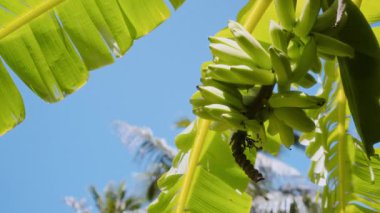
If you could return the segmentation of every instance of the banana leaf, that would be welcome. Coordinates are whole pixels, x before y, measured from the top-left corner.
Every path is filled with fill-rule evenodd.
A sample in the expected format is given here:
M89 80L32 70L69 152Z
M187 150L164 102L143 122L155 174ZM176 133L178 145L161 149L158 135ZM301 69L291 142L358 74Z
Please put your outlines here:
M362 142L353 137L351 134L339 131L337 127L339 120L338 93L341 87L339 80L338 70L335 65L335 61L327 61L325 67L325 76L322 84L323 90L320 96L330 100L321 109L321 114L316 114L316 118L318 129L311 133L306 133L301 136L301 140L308 143L306 154L312 161L311 167L309 173L309 177L311 181L323 187L322 200L322 204L323 212L335 212L339 211L352 212L376 212L380 203L380 188L378 187L380 180L380 160L377 158L368 159ZM349 115L346 119L346 128L349 124ZM344 136L343 144L338 138ZM375 149L377 154L380 149Z
M133 41L149 33L170 16L170 10L164 0L31 0L0 0L0 54L1 58L31 90L45 101L51 103L60 101L80 88L88 81L89 71L113 63L116 57L122 57L132 45ZM5 89L0 90L0 110L0 126L0 136L11 129L24 119L24 108L22 100L12 80L6 72L4 67L1 67L0 78L0 87ZM177 9L185 0L172 0L172 5Z
M370 23L374 23L380 21L380 5L378 0L362 0L362 3L360 8L363 13L368 21Z
M364 16L356 6L352 2L348 2L346 11L348 15L347 21L339 33L338 37L344 42L352 46L355 50L355 57L351 59L342 57L338 58L341 72L341 77L352 115L358 132L363 141L367 155L374 155L373 145L380 141L380 83L380 48L377 40L370 26L367 22Z
M188 195L184 201L179 200L179 195L181 191L185 190L184 180L186 173L184 174L189 161L189 154L193 151L196 134L199 129L197 122L195 121L176 138L176 145L179 149L179 153L174 160L172 168L159 179L158 184L161 190L161 193L157 200L152 203L148 208L148 212L157 212L166 213L173 212L177 209L181 202L185 202L184 211L193 212L219 212L232 213L249 212L251 207L251 197L244 192L248 184L249 180L233 158L229 144L229 134L218 132L210 131L209 130L199 156L196 157L197 164L190 186Z

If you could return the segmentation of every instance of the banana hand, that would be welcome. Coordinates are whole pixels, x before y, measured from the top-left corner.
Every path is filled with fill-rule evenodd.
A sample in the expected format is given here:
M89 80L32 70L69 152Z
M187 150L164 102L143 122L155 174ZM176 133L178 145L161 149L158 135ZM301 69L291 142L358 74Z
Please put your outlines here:
M258 41L242 26L238 23L230 20L228 25L230 30L231 31L240 47L248 54L256 65L260 67L265 69L269 69L271 68L271 64L270 57L268 53Z

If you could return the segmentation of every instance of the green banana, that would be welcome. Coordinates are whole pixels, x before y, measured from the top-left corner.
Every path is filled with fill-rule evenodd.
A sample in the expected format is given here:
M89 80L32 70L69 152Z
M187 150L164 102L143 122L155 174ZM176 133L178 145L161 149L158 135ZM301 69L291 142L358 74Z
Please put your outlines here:
M253 132L258 132L261 128L262 126L258 120L250 119L252 120L246 120L244 123L247 129Z
M261 87L260 85L256 85L256 86L246 89L240 90L241 93L243 97L243 101L244 105L250 105L256 99L257 95L259 92Z
M247 129L244 123L244 119L245 120L249 118L244 117L239 113L233 112L229 112L231 113L225 113L221 114L222 121L224 121L231 126L236 129L243 130Z
M297 82L298 85L304 88L310 88L314 86L317 82L316 80L311 74L307 73L306 74L306 75Z
M285 53L287 53L287 49L289 41L289 33L287 32L279 25L273 21L271 21L270 24L270 35L273 47L274 47L284 52Z
M277 130L280 136L281 143L288 148L290 148L290 146L294 144L295 140L293 129L287 125L282 121L276 117L276 115L272 113L270 117L270 122L271 122L273 126L277 127Z
M271 107L275 108L288 107L293 107L307 109L319 108L325 104L326 100L322 98L315 96L310 96L302 92L298 91L286 91L288 92L283 92L275 94L272 95L268 101Z
M198 86L198 88L204 98L209 101L213 103L215 103L229 105L239 110L244 110L245 108L242 101L242 96L236 89L236 92L231 92L234 90L223 90L219 88L212 86Z
M201 107L197 107L193 108L192 112L194 112L192 113L204 119L211 120L215 120L215 118L206 111L203 106L199 106Z
M208 76L216 80L223 82L235 84L246 85L253 85L257 84L264 85L272 85L275 83L275 79L274 75L271 71L258 68L254 68L242 65L238 66L232 66L217 64L212 64L214 65L209 65L209 69Z
M201 81L204 86L212 86L224 91L228 91L232 95L237 97L241 96L241 93L236 86L237 85L229 84L224 82L220 82L210 77L204 77L206 78L201 78Z
M213 56L217 58L215 59L216 63L221 63L229 65L240 65L242 64L250 66L255 66L255 65L249 55L247 55L244 51L237 49L225 44L217 43L211 43L209 46L213 55Z
M301 54L301 50L303 46L304 45L301 45L299 41L296 41L296 39L293 39L289 41L289 44L287 50L287 54L291 61L297 61Z
M327 31L333 28L335 24L336 20L337 13L338 7L338 1L334 1L333 3L325 12L318 16L318 17L313 27L313 32L320 32Z
M329 55L332 55L340 57L346 57L353 58L354 56L354 50L351 46L332 37L324 35L324 34L317 33L313 33L313 37L315 38L318 52Z
M241 50L241 49L237 42L231 39L222 37L211 36L207 39L211 42L209 43L215 43L224 44L237 49Z
M289 80L291 73L291 66L289 61L287 57L284 53L277 49L272 47L270 47L269 50L271 58L274 71L276 75L278 84L281 86L289 84Z
M280 23L283 27L289 31L292 31L295 23L295 10L293 0L275 0L274 2L277 16L278 16Z
M317 50L316 41L311 37L305 45L300 56L297 60L292 74L291 81L293 82L297 82L303 78L311 67L311 64L318 58L317 54Z
M229 106L221 104L211 104L203 107L205 111L209 114L214 117L214 120L220 120L222 114L227 114L232 115L234 119L241 121L247 120L247 118L237 110Z
M206 76L207 71L208 73L208 65L213 64L213 62L209 61L202 63L201 68L201 78L205 78Z
M315 128L315 124L306 114L302 109L298 108L293 108L287 107L289 108L282 107L284 108L274 108L273 110L276 117L290 127L303 132L310 132L314 130Z
M204 105L210 104L202 95L200 91L196 91L192 96L191 95L190 102L194 108L199 107L206 106Z
M302 38L307 36L310 32L318 16L320 9L320 0L306 0L306 1L302 10L302 12L297 24L296 25L294 29L295 34L300 37Z
M273 136L279 133L279 128L275 119L278 119L274 117L273 113L270 113L269 116L269 120L268 118L269 123L267 127L267 132L272 136Z
M251 58L254 63L258 66L265 69L270 69L271 67L271 62L270 57L268 53L260 43L242 26L238 23L233 21L229 21L228 26L238 44Z

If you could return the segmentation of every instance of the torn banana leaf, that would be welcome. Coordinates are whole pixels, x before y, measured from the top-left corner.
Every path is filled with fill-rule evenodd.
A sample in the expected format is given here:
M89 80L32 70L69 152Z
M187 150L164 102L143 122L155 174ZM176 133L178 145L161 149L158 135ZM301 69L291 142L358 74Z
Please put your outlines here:
M149 33L170 16L170 10L167 3L163 0L31 0L0 0L0 60L4 61L32 91L45 101L51 103L60 101L80 88L88 81L89 71L113 63L116 57L120 57L125 54L132 45L133 41ZM24 115L23 111L24 105L12 80L6 72L5 68L1 67L0 85L1 89L0 97L0 118L0 136L8 131L23 120ZM185 0L171 0L172 5L177 9ZM13 99L9 98L12 94L16 94ZM10 94L4 94L7 89Z

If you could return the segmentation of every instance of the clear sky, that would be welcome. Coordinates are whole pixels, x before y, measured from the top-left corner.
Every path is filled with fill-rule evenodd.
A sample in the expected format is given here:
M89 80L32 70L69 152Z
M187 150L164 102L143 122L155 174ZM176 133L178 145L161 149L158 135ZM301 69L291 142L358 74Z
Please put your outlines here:
M43 102L16 79L24 98L27 116L23 123L0 139L0 212L13 213L69 213L74 211L64 204L64 197L70 195L77 197L88 197L88 185L93 184L102 189L110 181L132 180L132 172L135 168L126 149L116 135L112 125L115 120L122 120L134 125L150 127L156 135L172 142L178 131L173 127L174 122L183 116L193 118L188 100L199 81L201 63L210 59L207 36L214 34L226 24L228 19L235 19L237 13L247 1L243 0L188 0L171 18L146 37L138 40L127 54L112 65L92 72L89 82L80 90L58 104L51 105ZM308 164L292 165L304 171ZM290 162L299 162L299 157L293 157Z

